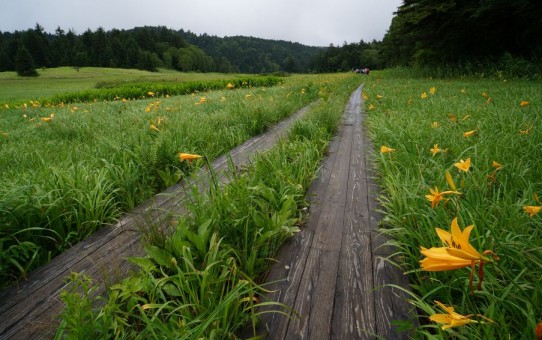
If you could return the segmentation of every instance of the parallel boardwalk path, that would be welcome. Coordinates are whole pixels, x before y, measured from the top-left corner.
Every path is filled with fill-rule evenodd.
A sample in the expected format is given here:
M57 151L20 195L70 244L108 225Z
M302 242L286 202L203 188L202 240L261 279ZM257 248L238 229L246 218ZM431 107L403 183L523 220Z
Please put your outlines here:
M407 287L406 279L398 269L384 259L390 255L391 249L383 245L386 241L376 230L379 217L375 212L377 188L372 179L368 158L372 148L369 141L363 133L361 85L352 95L346 109L338 136L332 141L318 177L312 184L309 193L311 203L308 220L305 227L282 247L268 276L265 288L273 291L267 296L270 300L290 306L298 315L289 318L280 313L264 314L260 330L268 334L267 339L367 339L379 337L386 339L408 338L406 334L400 334L392 324L392 320L410 320L410 306L405 300L404 292L385 286L391 284Z
M141 245L141 230L150 225L164 226L175 216L179 216L186 212L182 203L185 198L185 189L179 185L175 185L126 214L117 224L103 228L88 238L54 259L50 263L39 268L30 274L27 280L20 282L18 286L0 292L0 339L52 338L60 321L57 318L63 306L59 298L60 292L67 286L66 279L71 272L85 273L93 278L102 288L96 293L102 293L106 285L117 281L126 276L134 266L125 259L128 257L145 255ZM305 107L273 127L263 134L248 141L231 151L228 156L223 156L213 161L212 167L219 176L219 181L226 182L227 178L223 175L228 166L228 157L237 168L247 164L255 153L266 151L275 145L278 139L288 131L288 127L305 113L309 107ZM196 176L204 180L210 176L206 169L202 169Z
M396 333L391 321L409 319L409 308L400 291L383 286L390 283L406 287L405 277L398 270L383 259L390 255L390 250L382 246L385 240L376 231L379 216L374 212L377 188L371 178L368 161L371 145L363 132L361 85L352 95L346 108L343 123L337 137L333 139L318 177L310 188L311 205L307 225L283 246L268 276L268 288L274 291L268 298L289 305L299 314L299 318L289 318L277 313L264 314L260 330L268 333L268 339L359 339L381 337L387 339L398 339L405 336ZM87 239L32 273L27 280L0 293L0 339L49 338L53 336L59 321L57 317L63 307L58 295L67 285L65 279L72 272L86 273L103 287L126 276L133 267L125 258L143 255L140 230L148 225L164 226L174 217L186 212L183 206L186 191L179 185L175 185L124 216L117 224L103 228ZM231 161L237 168L245 165L255 153L265 151L272 147L292 123L306 112L304 108L262 135L252 139L230 152ZM228 167L228 157L224 156L212 162L212 166L219 175ZM209 173L203 168L197 176L205 178ZM221 176L220 181L225 182L228 178Z

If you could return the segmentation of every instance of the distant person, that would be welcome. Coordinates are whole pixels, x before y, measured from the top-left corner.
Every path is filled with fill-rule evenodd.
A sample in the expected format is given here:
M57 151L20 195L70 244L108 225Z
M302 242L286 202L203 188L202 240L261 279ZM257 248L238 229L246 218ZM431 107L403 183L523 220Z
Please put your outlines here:
M363 71L364 74L369 75L370 69L368 68L364 68Z

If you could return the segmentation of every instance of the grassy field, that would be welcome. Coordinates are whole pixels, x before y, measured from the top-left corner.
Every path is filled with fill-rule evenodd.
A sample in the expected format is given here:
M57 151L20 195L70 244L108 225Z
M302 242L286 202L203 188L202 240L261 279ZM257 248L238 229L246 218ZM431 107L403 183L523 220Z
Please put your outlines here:
M536 213L541 209L542 181L542 87L540 82L518 81L499 79L423 79L414 77L407 71L395 70L371 73L364 87L368 124L372 139L380 151L375 159L384 191L380 198L384 215L384 230L395 238L398 253L404 262L403 269L409 275L414 292L412 302L421 314L421 326L416 332L417 337L452 337L460 339L534 339L536 326L542 319L542 213ZM465 317L452 314L450 307Z
M44 106L33 101L1 108L0 133L0 162L3 178L0 188L0 282L7 285L87 236L105 223L112 223L121 213L130 209L189 173L190 168L177 157L180 152L196 153L204 155L211 160L284 118L315 99L326 96L325 76L299 76L285 79L283 85L270 87L251 87L243 81L241 86L183 96L170 96L156 97L149 91L146 99L128 101L120 97L113 101L64 104Z
M132 69L99 68L89 67L83 67L78 71L70 67L63 67L50 69L38 69L39 77L20 77L14 72L0 72L0 104L40 99L67 92L88 90L100 85L111 83L116 84L150 82L166 82L206 81L220 79L229 79L244 76L213 73L184 73L163 69L158 72L151 72Z
M276 251L283 241L297 231L303 217L300 208L304 206L304 194L316 172L328 141L336 129L350 94L360 84L359 76L330 75L323 77L309 77L319 88L320 95L323 100L312 106L302 119L294 124L288 137L267 153L257 156L243 174L232 174L232 182L218 190L210 190L208 194L195 192L196 196L189 206L190 214L180 220L172 236L146 246L147 257L132 259L141 269L137 274L111 287L107 296L95 297L92 293L92 282L84 276L73 275L73 287L62 296L67 307L62 316L62 323L57 335L85 338L90 337L199 339L229 339L248 325L257 323L258 313L257 306L274 304L260 299L264 289L258 280L267 269ZM275 305L276 311L289 313L288 306ZM106 302L97 310L91 307L98 300Z

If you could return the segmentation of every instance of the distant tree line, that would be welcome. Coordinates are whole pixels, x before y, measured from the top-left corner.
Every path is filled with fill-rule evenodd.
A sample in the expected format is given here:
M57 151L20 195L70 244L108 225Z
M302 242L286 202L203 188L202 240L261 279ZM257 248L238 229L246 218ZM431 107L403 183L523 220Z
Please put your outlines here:
M53 34L46 33L41 25L37 24L34 28L24 31L0 32L0 71L12 71L32 68L68 66L81 67L89 66L102 67L133 68L154 71L158 68L168 68L183 71L210 72L215 71L219 72L268 73L280 71L291 72L310 72L311 60L315 56L325 48L306 46L298 43L245 37L229 37L221 38L205 34L199 36L183 30L176 31L165 27L140 27L128 30L114 29L106 32L102 27L94 31L89 29L79 35L71 30L66 31L58 27Z
M332 44L327 48L312 59L311 64L311 69L316 72L322 73L348 71L354 69L366 68L373 69L380 69L386 67L385 62L381 54L381 42L374 40L368 43L362 40L358 43L344 43L343 46L335 46Z
M405 65L416 66L452 64L459 65L481 61L494 62L504 58L514 58L540 64L542 56L542 1L535 0L403 0L381 45L381 54L387 66Z
M36 75L34 68L66 66L87 66L133 68L154 71L158 68L169 68L181 71L262 73L283 72L297 73L318 72L338 72L361 68L379 69L393 66L436 67L446 65L450 68L467 70L489 64L497 65L508 68L509 73L542 74L542 2L538 0L404 0L398 9L387 32L382 41L345 43L341 46L313 47L291 42L239 36L222 38L205 34L197 35L189 31L169 29L165 27L140 27L128 30L114 29L106 32L101 27L94 31L88 30L79 35L71 30L67 32L58 27L53 34L46 33L41 25L36 24L35 28L22 31L0 33L0 71L16 71L21 75Z

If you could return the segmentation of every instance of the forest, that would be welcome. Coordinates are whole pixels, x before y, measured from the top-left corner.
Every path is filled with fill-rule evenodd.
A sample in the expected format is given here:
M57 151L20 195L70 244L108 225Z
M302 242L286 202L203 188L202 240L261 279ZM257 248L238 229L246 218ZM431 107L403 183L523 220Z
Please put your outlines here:
M106 32L102 27L94 31L89 29L79 35L70 30L66 31L58 27L53 34L47 33L39 23L33 28L25 31L7 32L0 33L0 71L15 71L18 64L29 64L35 68L67 66L81 67L90 66L101 67L134 68L152 71L162 68L174 69L185 72L262 73L270 73L279 71L294 72L309 72L313 57L325 48L306 46L296 43L238 36L221 38L205 34L197 36L189 31L180 30L176 31L165 27L139 27L128 30L114 29Z
M542 66L542 4L535 0L444 0L436 2L427 0L404 0L393 17L390 27L381 41L346 43L341 46L314 47L292 42L241 36L219 37L206 34L198 35L182 29L176 30L164 27L139 27L127 30L113 29L109 31L99 28L94 31L88 29L81 34L57 28L54 33L47 33L39 23L27 31L0 32L0 71L17 71L21 75L37 75L36 68L66 66L82 67L87 66L129 68L156 71L159 67L187 72L262 73L284 72L293 73L316 73L348 71L357 68L382 69L388 67L406 66L421 69L440 69L471 73L500 70L508 74L531 78L540 77Z

